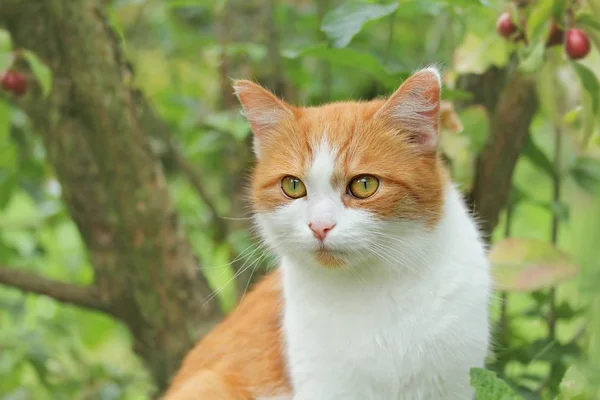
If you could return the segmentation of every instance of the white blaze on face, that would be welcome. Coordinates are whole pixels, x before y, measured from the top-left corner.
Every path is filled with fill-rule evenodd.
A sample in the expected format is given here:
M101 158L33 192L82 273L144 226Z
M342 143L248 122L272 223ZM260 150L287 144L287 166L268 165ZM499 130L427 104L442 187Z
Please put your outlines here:
M336 150L331 148L324 139L315 149L312 163L308 171L305 181L307 189L307 225L311 223L316 224L327 224L332 225L336 224L340 214L343 210L344 206L341 200L341 194L332 187L332 179L335 166Z

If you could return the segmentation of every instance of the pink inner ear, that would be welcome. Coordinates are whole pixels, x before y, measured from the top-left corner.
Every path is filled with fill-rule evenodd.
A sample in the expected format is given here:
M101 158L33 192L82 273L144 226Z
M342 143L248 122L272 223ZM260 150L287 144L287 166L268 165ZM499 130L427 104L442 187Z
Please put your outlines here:
M380 109L377 115L387 118L392 124L397 125L400 130L407 133L410 141L428 149L435 148L439 124L440 98L440 77L435 69L426 69L416 73L405 81L401 86Z
M234 82L234 86L235 92L242 105L244 113L255 135L259 137L265 134L267 130L274 127L294 114L289 106L270 92L255 83L245 80L239 80Z

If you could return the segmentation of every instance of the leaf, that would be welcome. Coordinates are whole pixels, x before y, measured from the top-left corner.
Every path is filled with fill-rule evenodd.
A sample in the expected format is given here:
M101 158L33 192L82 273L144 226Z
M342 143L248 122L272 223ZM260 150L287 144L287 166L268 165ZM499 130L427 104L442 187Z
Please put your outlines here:
M0 74L1 74L12 66L14 57L13 58L13 53L9 51L0 51Z
M600 159L589 157L579 157L570 171L571 176L579 186L592 194L596 194L600 193Z
M499 290L515 292L531 292L556 286L570 279L579 272L579 267L564 253L556 248L549 242L533 239L513 238L499 240L492 248L489 255L492 266L492 275Z
M457 101L467 101L472 99L473 95L473 93L466 91L458 89L454 89L444 88L442 91L442 99L444 100Z
M531 137L528 137L527 142L523 150L523 155L536 166L546 173L550 177L554 176L555 173L553 164L543 151L537 146Z
M563 17L569 4L569 0L554 0L553 5L553 11L552 13L555 20L562 20Z
M475 34L468 32L465 36L459 47L455 50L454 61L456 72L460 74L473 73L483 74L487 69L492 66L501 67L507 64L509 57L509 53L507 41L494 32L483 39Z
M545 202L532 199L528 199L529 203L542 207L550 211L554 215L561 221L568 221L570 216L570 211L568 206L564 203L559 201Z
M566 320L574 318L579 316L585 312L586 310L584 307L574 308L567 302L563 302L554 307L554 313L557 318Z
M321 25L321 29L333 43L333 47L340 48L346 47L351 41L354 36L360 32L366 23L382 18L391 14L398 8L399 1L395 1L384 5L365 3L345 3L325 15Z
M545 41L538 41L536 44L527 48L525 54L520 63L518 68L521 72L528 73L532 73L538 71L542 67L544 63L545 45Z
M592 15L588 13L582 13L576 16L576 25L583 26L585 26L593 29L600 30L600 22Z
M43 95L46 96L50 93L52 85L52 74L50 68L46 65L32 52L28 50L24 50L23 53L29 64L33 73L36 77L42 87Z
M549 32L549 25L551 14L552 16L554 2L551 0L544 0L536 3L527 20L526 27L526 37L532 42L540 42L544 43L548 32Z
M475 390L477 400L519 400L521 399L506 382L501 379L492 371L480 368L472 368L470 371L471 385Z
M12 198L13 192L17 187L18 181L14 173L10 173L6 171L0 170L0 210L4 209L8 204Z
M397 11L399 15L406 19L417 17L422 17L423 15L432 16L438 16L442 12L445 5L444 3L451 3L455 5L460 5L456 3L464 3L461 5L466 7L467 3L474 4L474 0L408 0L406 1L401 1Z
M398 71L390 71L384 67L378 58L371 54L348 48L337 49L335 48L329 48L322 44L318 44L298 51L290 50L283 51L283 56L292 59L300 57L306 57L311 56L328 61L334 65L338 65L360 69L380 79L384 79L392 74L398 74Z
M10 52L12 49L12 43L11 38L9 32L5 30L0 28L0 52Z
M578 63L573 63L575 70L581 81L582 87L584 89L588 92L592 99L592 109L594 113L597 113L600 102L600 85L594 73L582 64Z

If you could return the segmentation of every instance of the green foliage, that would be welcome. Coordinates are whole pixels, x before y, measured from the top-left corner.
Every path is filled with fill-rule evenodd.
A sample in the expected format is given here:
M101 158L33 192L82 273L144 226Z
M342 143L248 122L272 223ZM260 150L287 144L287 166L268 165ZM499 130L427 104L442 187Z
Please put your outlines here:
M365 24L392 14L398 9L399 1L394 1L385 5L365 3L344 3L334 10L328 13L324 18L321 25L321 30L326 33L328 38L332 41L334 47L341 48L346 47L351 41L354 36L360 32Z
M559 48L544 47L551 17L563 18L571 1L538 1L520 9L513 2L460 0L330 2L334 8L319 10L315 2L281 1L269 12L269 2L213 2L205 0L115 0L106 10L122 44L123 55L134 64L134 80L123 82L144 92L171 133L173 143L202 176L202 183L222 217L231 217L227 239L217 243L209 209L169 154L163 137L152 137L152 148L162 157L174 202L207 277L224 310L231 310L247 285L245 281L236 289L233 264L237 263L252 274L270 265L263 250L250 235L244 201L248 166L252 161L249 149L250 129L235 107L226 106L229 78L250 78L279 91L292 103L307 104L344 99L367 99L391 93L414 69L433 63L445 67L444 98L454 100L465 129L460 134L443 133L440 147L452 162L452 175L466 192L472 186L475 162L489 140L490 114L473 94L463 91L459 77L463 74L480 74L493 67L542 77L537 85L543 103L530 127L531 135L514 172L510 214L493 233L492 263L505 305L495 300L492 306L495 357L491 359L487 370L473 369L470 375L479 399L598 399L599 346L588 345L588 336L600 332L598 291L600 280L597 215L590 217L600 194L600 137L598 133L600 57L595 47L587 60L569 63ZM114 319L0 286L0 398L149 399L153 386L131 349L127 329ZM0 264L25 268L53 278L80 284L89 283L94 278L82 241L59 196L65 191L57 182L38 133L14 101L0 95ZM19 50L47 96L53 86L69 83L53 81L49 70L33 53L13 48L8 33L0 29L0 71L12 65ZM518 25L523 17L528 42L509 42L495 32L495 20L504 9L511 10ZM600 27L595 11L583 1L575 16L577 25L597 34ZM553 143L557 126L563 132L560 168L555 165ZM557 244L550 244L552 219L556 217L560 227ZM562 178L560 199L553 198L553 178ZM556 323L554 335L548 334L551 321ZM503 239L508 231L515 239Z
M600 160L592 157L581 157L577 159L576 163L571 170L571 175L578 185L586 190L596 194L600 193Z
M472 386L476 389L476 400L517 400L521 399L510 387L506 382L497 377L497 375L492 371L479 368L473 368L470 372Z
M52 84L52 76L51 71L48 66L42 63L40 59L32 52L28 50L23 50L21 52L28 62L33 73L41 84L44 96L47 96L50 92Z

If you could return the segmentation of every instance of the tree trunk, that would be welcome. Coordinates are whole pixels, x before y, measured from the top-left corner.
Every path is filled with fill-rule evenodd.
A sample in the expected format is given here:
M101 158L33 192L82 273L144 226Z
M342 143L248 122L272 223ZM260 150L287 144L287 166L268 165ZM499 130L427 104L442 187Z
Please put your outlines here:
M47 98L43 97L39 88L34 88L20 102L19 106L26 111L39 134L43 136L49 159L62 186L64 200L83 237L95 272L94 294L98 297L98 309L106 310L128 325L134 339L134 349L144 360L151 371L159 388L164 388L183 355L198 337L221 316L216 302L204 302L210 291L171 202L162 168L149 146L148 132L156 126L143 98L133 90L131 70L122 58L118 42L105 20L100 4L92 0L0 0L0 22L11 34L15 48L30 49L49 65L53 73L53 90Z
M478 155L475 166L475 175L472 190L466 197L478 219L480 228L485 237L489 241L502 211L506 206L512 187L512 176L518 160L526 144L530 132L529 127L538 108L538 101L534 78L517 72L514 66L505 68L490 67L483 75L470 74L461 76L458 87L473 93L471 103L484 105L490 120L489 134L483 151Z

